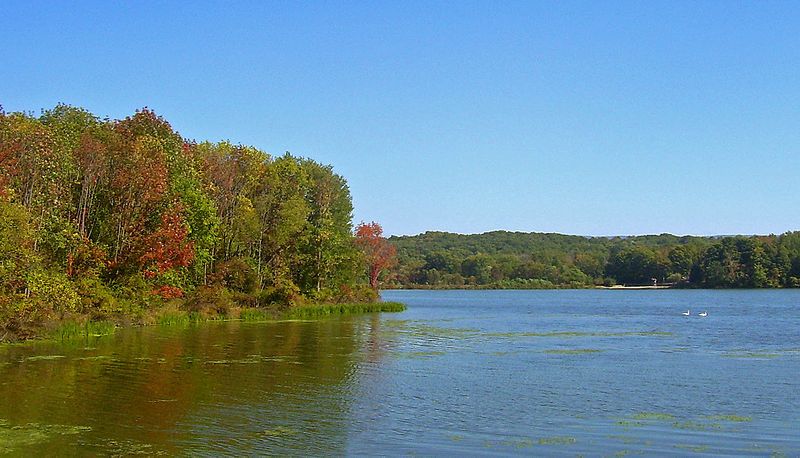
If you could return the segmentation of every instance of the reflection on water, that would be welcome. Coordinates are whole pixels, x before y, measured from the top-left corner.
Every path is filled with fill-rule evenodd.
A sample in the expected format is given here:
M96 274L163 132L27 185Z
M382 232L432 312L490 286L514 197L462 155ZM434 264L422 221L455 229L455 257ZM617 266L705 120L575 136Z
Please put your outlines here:
M121 330L116 335L66 344L40 343L0 348L0 453L53 455L70 451L103 454L282 455L423 454L562 455L691 454L798 455L800 439L794 429L800 420L800 291L389 291L384 297L408 303L405 313L272 323L216 323L180 328L159 327ZM687 308L709 310L709 317L681 316Z
M212 454L225 451L287 453L303 451L340 454L345 451L348 402L357 367L356 355L362 346L361 336L370 336L369 326L379 325L377 318L369 321L347 319L312 322L251 323L213 323L181 329L150 328L122 330L115 336L65 345L43 344L5 348L1 359L7 363L0 371L0 395L5 401L0 408L0 447L17 451L54 453L64 447L79 447L86 452L119 453L174 453L189 451Z

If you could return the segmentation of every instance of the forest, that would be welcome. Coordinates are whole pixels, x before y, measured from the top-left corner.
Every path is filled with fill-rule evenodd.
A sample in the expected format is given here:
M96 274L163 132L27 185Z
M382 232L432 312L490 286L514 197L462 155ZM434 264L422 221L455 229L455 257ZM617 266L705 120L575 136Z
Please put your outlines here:
M800 287L800 232L788 232L781 235L708 237L678 236L668 234L624 237L589 237L548 233L526 233L497 231L481 234L465 235L441 232L428 232L414 236L390 237L389 241L397 248L397 263L392 270L388 284L396 288L495 288L499 289L576 288L621 285L672 285L678 287L717 288L767 288Z
M392 254L377 223L362 224L353 232L352 201L347 182L327 165L288 154L272 156L253 147L225 142L196 142L183 138L166 120L147 108L122 120L103 119L83 109L60 104L39 114L0 111L0 341L8 336L25 337L49 321L77 315L93 320L124 317L139 322L168 303L188 311L225 315L237 307L287 307L307 303L374 302L377 298L377 277Z

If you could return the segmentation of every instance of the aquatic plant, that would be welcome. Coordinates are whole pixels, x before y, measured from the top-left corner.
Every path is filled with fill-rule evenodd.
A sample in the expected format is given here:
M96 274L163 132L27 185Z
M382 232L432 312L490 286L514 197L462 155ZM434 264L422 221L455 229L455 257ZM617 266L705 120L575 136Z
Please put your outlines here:
M596 349L550 349L543 352L549 354L570 355L589 354L602 352L604 350Z
M65 358L65 356L63 355L40 355L38 356L33 356L25 358L25 361L38 361L53 360Z
M0 454L11 454L18 453L22 447L27 447L49 441L54 437L58 435L75 435L90 431L91 427L85 426L59 425L54 425L34 423L29 423L22 425L11 425L6 419L0 419Z
M278 426L272 429L264 430L261 434L262 436L271 437L281 437L290 436L298 434L298 431L288 427L284 426Z
M678 449L691 451L696 453L700 453L705 452L710 448L706 445L699 445L681 444L674 445L674 447Z
M50 333L51 338L63 341L79 338L96 337L100 337L113 334L116 330L116 324L110 321L95 321L87 320L82 322L70 321L61 322L56 329Z
M704 417L710 420L722 421L735 422L751 422L752 418L748 416L744 416L734 415L711 415Z
M722 429L722 425L718 423L707 423L692 421L684 421L682 422L674 422L672 425L673 428L680 429L698 431L702 431L717 430Z
M445 351L416 351L412 352L399 352L395 354L400 357L415 358L428 358L436 356L441 356L445 355Z
M274 319L275 315L263 309L255 308L244 308L239 311L239 320L247 322L255 322L268 321Z
M730 352L723 354L723 357L730 358L755 359L771 359L779 357L780 355L776 353L754 352Z
M573 444L577 442L576 438L569 436L553 436L540 438L537 440L538 445L566 445Z
M568 338L577 337L622 337L645 336L664 337L673 336L674 334L670 332L656 331L636 331L612 332L568 331L551 331L549 332L495 332L482 334L483 336L488 337L513 338L532 337Z
M651 412L639 412L631 417L638 420L649 420L670 421L675 419L675 416L670 414L665 413Z

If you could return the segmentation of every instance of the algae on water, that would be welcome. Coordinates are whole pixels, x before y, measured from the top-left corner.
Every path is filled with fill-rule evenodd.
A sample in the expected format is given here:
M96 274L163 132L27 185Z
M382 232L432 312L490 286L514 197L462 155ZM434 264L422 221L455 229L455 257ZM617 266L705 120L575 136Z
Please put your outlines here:
M66 357L63 355L41 355L39 356L34 356L25 358L25 361L33 361L52 360L61 359Z
M671 421L675 419L674 415L669 414L665 413L653 412L641 412L636 414L631 417L637 420L652 420L667 421Z
M26 447L50 441L58 436L79 434L92 430L87 426L57 425L51 425L35 423L13 426L5 419L0 419L0 453L17 453L21 447Z
M543 352L549 354L570 355L591 354L595 353L599 353L603 351L599 349L552 349L546 350Z
M706 419L718 421L739 422L751 422L752 418L748 416L730 415L710 415L705 417Z

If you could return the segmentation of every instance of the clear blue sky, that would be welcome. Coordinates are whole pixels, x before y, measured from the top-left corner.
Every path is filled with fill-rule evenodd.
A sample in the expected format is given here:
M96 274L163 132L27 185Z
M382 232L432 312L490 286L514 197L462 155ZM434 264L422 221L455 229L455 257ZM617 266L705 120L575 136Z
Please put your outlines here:
M343 2L14 2L5 0L0 7L0 102L7 111L37 111L60 102L82 106L101 116L123 117L144 106L152 107L186 137L201 140L228 140L256 146L276 155L286 150L330 164L349 180L354 199L356 220L378 220L389 234L413 234L433 229L469 233L499 229L597 235L657 233L700 234L777 233L800 228L800 3L764 1L684 2L441 1Z

